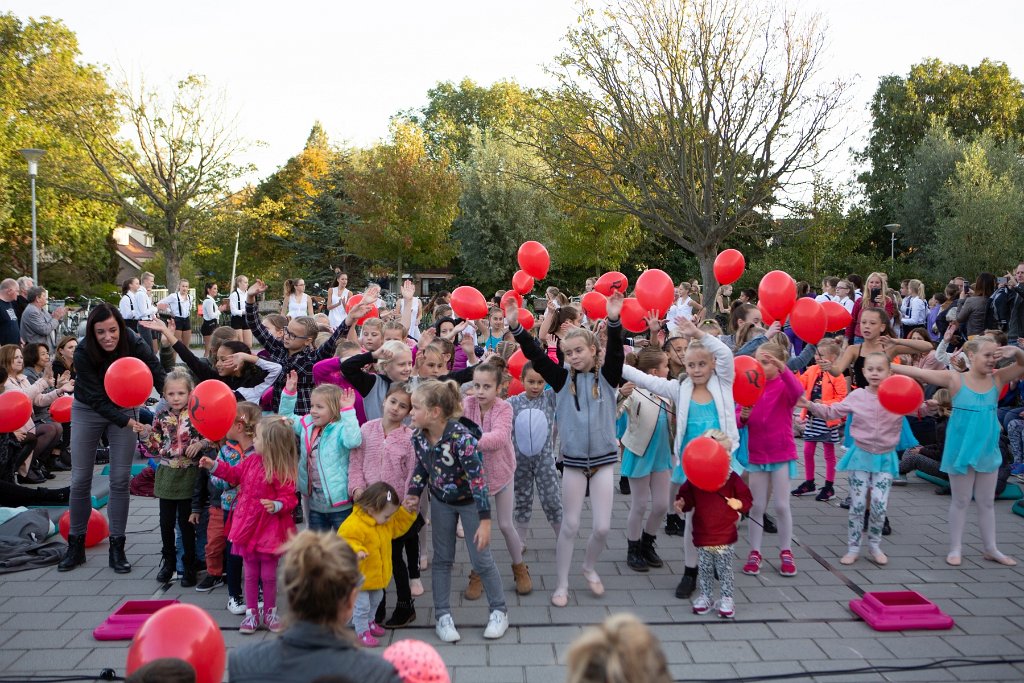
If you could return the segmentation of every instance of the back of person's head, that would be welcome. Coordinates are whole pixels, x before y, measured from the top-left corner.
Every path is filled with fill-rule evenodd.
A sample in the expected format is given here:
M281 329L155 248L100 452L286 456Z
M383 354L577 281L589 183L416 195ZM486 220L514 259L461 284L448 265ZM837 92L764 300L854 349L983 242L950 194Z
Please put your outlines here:
M351 340L343 339L337 343L336 347L335 356L339 358L346 358L361 352L361 347L359 343Z
M237 402L236 411L236 421L241 424L243 432L250 438L254 437L259 423L262 418L262 410L259 405L248 401Z
M462 405L461 394L458 384L452 380L444 381L429 379L419 383L413 393L413 399L421 402L425 408L430 409L436 408L440 409L441 417L448 420L458 418L462 412Z
M267 482L277 480L283 482L295 482L297 478L297 464L298 460L297 445L297 440L290 421L280 416L270 416L261 420L257 428L257 435L260 441L260 449Z
M366 487L354 502L368 512L375 513L383 511L392 505L397 506L401 504L398 493L391 485L385 482L376 482Z
M658 348L649 346L635 353L628 354L625 359L626 363L645 373L658 369L662 364L667 363L668 356L665 352Z
M137 669L125 679L129 683L195 683L197 679L196 672L190 663L181 659L173 658L160 658L146 664Z
M609 617L600 625L588 628L574 641L567 653L567 683L671 683L672 679L664 653L659 641L638 618L630 614L620 613Z
M218 349L227 342L235 342L245 347L244 350L237 348L233 349L232 353L242 352L247 353L251 353L251 349L243 343L236 340L236 330L228 326L219 326L213 330L210 336L211 338L209 350L206 357L210 359L216 359Z
M383 651L382 658L393 665L403 683L450 683L451 679L447 668L441 656L433 646L423 641L410 639L395 642Z
M946 388L940 388L932 395L932 399L936 404L936 417L947 418L951 415L952 407L951 392Z
M286 543L283 549L281 584L288 607L289 618L315 623L342 633L346 632L346 625L340 622L339 608L358 588L361 576L356 555L346 541L335 534L314 532L307 530L299 533Z
M991 273L983 272L978 275L978 277L974 284L972 293L977 296L981 296L990 297L996 289L996 277Z
M287 316L277 313L267 314L263 319L264 324L269 324L279 330L283 330L287 327L288 321Z

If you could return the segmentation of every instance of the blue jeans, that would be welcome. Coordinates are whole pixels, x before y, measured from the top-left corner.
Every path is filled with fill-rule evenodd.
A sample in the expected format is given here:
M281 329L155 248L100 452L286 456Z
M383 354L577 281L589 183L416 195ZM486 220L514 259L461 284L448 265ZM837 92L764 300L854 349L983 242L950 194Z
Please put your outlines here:
M507 612L501 577L488 547L480 551L473 540L480 522L479 515L475 504L452 506L431 497L430 501L432 542L434 553L434 565L431 572L435 619L450 614L451 586L451 573L457 545L456 528L457 522L461 518L465 534L466 545L473 568L482 580L489 605L489 611Z
M319 532L330 531L336 533L341 525L350 515L352 511L351 506L349 508L328 513L320 512L310 509L308 516L308 529Z
M199 522L195 527L196 549L196 556L199 561L205 562L206 556L207 525L209 517L209 510L207 509L201 513ZM184 568L183 561L183 549L182 536L180 527L176 525L175 530L176 566L178 573L182 573Z

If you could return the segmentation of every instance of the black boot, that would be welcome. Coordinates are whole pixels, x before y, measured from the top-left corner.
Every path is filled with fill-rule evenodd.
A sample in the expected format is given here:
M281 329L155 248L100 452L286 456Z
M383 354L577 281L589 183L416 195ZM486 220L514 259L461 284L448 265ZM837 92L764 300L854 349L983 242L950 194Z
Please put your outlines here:
M50 489L38 488L37 491L47 502L52 502L62 504L68 504L70 497L70 487L66 487L59 489Z
M883 536L887 536L891 535L892 529L888 517L885 517L883 525L882 534Z
M676 588L675 595L678 599L687 599L691 597L696 587L697 583L698 569L695 567L685 567L684 574Z
M180 585L184 588L193 587L197 584L197 572L195 560L189 561L187 558L182 560L184 566L180 581Z
M85 563L85 535L79 535L69 534L68 539L68 547L58 566L58 571L63 572L69 571L80 565Z
M624 476L620 476L619 484L619 488L620 494L625 495L630 495L631 491L630 484L628 478Z
M639 572L649 572L648 566L641 553L641 541L628 540L627 563L630 569Z
M774 534L778 533L777 527L773 518L764 513L762 522L764 532L770 534Z
M169 554L163 554L156 578L159 583L165 584L170 582L175 573L176 558L173 552Z
M682 536L685 530L685 519L674 513L666 515L665 534L672 536Z
M416 618L416 612L414 608L414 601L410 600L409 602L398 602L391 616L383 625L386 629L398 629L403 628L413 623Z
M126 539L126 536L110 536L109 541L109 567L113 568L115 572L121 574L131 572L131 566L126 557L124 548Z
M47 469L53 472L65 472L71 469L70 465L66 465L60 457L51 455L46 463Z
M656 552L656 536L643 532L641 540L641 555L648 566L655 568L659 568L663 567L663 561Z
M386 591L377 607L377 609L373 621L379 625L383 625L387 616L386 605Z

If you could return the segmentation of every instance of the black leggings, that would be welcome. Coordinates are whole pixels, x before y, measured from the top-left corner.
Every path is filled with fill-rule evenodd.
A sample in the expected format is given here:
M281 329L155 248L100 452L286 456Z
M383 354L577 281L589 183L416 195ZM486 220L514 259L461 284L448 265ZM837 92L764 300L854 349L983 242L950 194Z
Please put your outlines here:
M421 515L418 515L412 526L404 535L393 540L392 545L392 556L394 580L398 602L407 602L412 601L410 579L420 579L419 560L419 532L426 523Z
M225 571L228 590L230 596L238 598L243 598L242 578L243 568L243 561L241 556L232 553L232 546L225 529ZM229 511L223 511L225 526L229 516Z
M177 500L159 499L159 517L163 557L173 562L176 556L175 545L175 523L181 528L184 552L183 559L184 567L190 568L195 566L196 552L196 538L195 527L188 521L191 513L191 499Z

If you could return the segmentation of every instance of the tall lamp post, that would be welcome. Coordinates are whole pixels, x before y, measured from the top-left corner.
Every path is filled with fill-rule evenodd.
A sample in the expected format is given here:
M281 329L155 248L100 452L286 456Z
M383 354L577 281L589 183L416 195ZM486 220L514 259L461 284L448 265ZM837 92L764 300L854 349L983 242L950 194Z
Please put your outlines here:
M232 265L231 278L229 286L233 292L235 286L236 268L237 264L239 245L241 223L243 218L243 212L239 211L235 211L236 219L238 222L236 225L236 237Z
M38 272L37 228L36 207L36 193L35 186L39 159L46 153L43 149L21 149L20 152L27 162L31 187L31 212L32 234L32 276L34 284L39 285Z
M891 253L890 257L891 261L894 261L894 249L897 231L900 229L901 225L897 223L885 224L885 228L889 230L892 234L891 239Z

